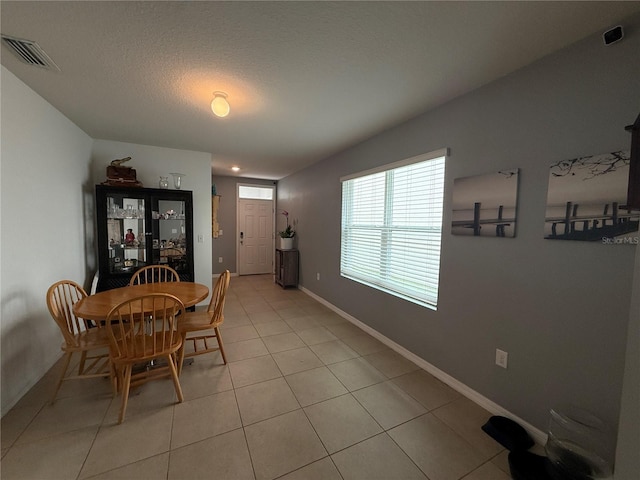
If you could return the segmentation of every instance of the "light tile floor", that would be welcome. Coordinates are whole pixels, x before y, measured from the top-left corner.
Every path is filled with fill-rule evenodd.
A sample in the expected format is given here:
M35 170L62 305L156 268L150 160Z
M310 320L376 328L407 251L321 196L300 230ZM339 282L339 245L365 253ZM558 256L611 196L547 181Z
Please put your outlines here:
M186 401L178 405L170 379L151 382L132 391L124 424L116 424L120 398L113 398L107 380L66 381L55 404L48 403L60 365L56 366L1 419L2 479L52 480L57 479L132 479L314 480L351 479L509 480L507 452L479 428L491 417L489 413L297 289L285 290L274 284L271 276L232 277L225 310L226 320L222 330L230 364L223 366L219 353L195 357L193 365L185 366L180 379Z

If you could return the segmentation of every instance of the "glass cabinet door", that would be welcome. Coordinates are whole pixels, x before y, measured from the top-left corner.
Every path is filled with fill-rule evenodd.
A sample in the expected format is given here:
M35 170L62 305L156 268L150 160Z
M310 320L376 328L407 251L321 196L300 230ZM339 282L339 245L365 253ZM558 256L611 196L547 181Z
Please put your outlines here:
M147 264L145 217L145 200L141 198L130 198L114 195L106 198L109 269L109 273L122 273L133 272Z
M186 227L185 202L180 200L175 200L159 199L157 202L157 212L154 208L153 215L154 222L153 235L153 249L154 263L167 265L173 268L179 273L189 271L188 258L188 233Z

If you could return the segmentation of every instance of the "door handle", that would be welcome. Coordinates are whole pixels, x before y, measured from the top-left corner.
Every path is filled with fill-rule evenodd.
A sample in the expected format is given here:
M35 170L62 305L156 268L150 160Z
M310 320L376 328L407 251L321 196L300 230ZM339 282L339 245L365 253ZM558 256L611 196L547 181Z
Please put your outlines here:
M240 244L243 245L243 242L244 234L241 230L240 235Z

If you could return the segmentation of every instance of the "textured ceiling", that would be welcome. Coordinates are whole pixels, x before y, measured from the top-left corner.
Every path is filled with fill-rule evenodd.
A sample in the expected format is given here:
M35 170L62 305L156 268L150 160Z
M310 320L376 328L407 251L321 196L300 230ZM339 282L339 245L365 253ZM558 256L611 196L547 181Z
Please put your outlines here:
M234 175L229 169L233 164L241 166L240 176L278 179L517 69L589 35L617 24L625 17L640 10L640 2L211 2L101 2L1 1L1 33L37 42L61 69L59 73L25 65L2 46L1 63L93 138L210 152L214 174ZM231 114L222 120L212 115L209 105L215 90L227 92Z

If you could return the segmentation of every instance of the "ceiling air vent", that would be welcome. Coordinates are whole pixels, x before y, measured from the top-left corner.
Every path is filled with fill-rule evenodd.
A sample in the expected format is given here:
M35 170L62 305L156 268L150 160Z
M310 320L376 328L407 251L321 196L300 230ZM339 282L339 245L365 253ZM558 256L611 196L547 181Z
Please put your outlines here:
M60 71L60 69L42 49L37 43L29 40L15 38L10 36L2 35L2 42L24 62L30 65L47 69L52 70Z

